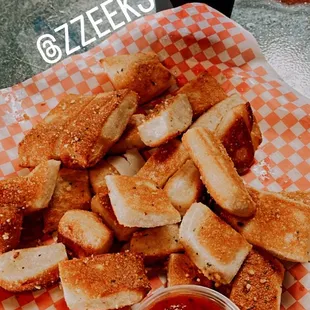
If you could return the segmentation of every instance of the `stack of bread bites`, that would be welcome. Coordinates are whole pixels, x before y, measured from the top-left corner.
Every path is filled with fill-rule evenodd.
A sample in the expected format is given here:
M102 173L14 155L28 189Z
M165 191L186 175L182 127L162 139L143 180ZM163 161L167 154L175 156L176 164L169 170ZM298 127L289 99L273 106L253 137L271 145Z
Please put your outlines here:
M18 292L46 287L60 278L66 302L70 309L114 309L139 303L151 289L145 267L164 266L167 270L167 285L195 284L217 288L229 284L229 297L241 310L250 309L279 310L284 268L277 258L294 262L308 262L310 254L310 192L274 193L247 187L240 176L248 171L254 160L254 154L262 140L261 132L253 114L250 103L246 102L236 93L229 97L214 78L205 71L172 94L167 91L175 82L170 72L161 64L157 55L152 52L104 58L101 62L116 90L96 95L69 95L63 98L41 123L29 131L19 146L20 166L36 168L27 176L11 178L0 182L0 253L0 286L8 291ZM20 249L20 241L24 217L41 214L44 233L58 232L57 244ZM158 104L142 115L143 105L162 95ZM205 189L214 202L212 208L204 204Z

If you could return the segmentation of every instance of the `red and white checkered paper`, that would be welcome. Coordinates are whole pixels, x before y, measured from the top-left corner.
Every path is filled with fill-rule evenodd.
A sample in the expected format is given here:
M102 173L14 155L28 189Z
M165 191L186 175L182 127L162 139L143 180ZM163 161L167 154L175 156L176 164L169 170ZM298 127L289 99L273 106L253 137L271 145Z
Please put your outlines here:
M179 85L183 85L204 70L217 77L226 91L230 94L237 91L251 103L263 134L264 140L256 154L256 162L250 172L243 178L252 186L276 191L285 190L308 190L310 186L310 100L302 96L284 83L266 62L254 38L236 23L206 5L200 4L189 4L184 6L141 18L129 24L91 50L83 54L67 58L53 67L17 85L0 91L0 179L9 177L16 174L26 174L27 170L21 170L18 165L17 146L27 131L44 117L58 103L62 96L69 93L88 94L111 90L113 86L98 64L99 59L116 54L135 53L141 51L153 51L157 53L164 64L176 77ZM310 264L299 264L287 263L283 288L282 309L293 310L310 309ZM62 292L57 285L48 289L16 295L0 290L0 310L25 309L67 309ZM156 276L152 281L155 288L162 285L162 279Z

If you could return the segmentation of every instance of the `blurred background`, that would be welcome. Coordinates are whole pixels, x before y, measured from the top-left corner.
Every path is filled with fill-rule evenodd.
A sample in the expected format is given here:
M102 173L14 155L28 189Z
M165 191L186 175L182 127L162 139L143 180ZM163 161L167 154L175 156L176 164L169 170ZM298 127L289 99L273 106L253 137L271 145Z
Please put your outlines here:
M310 2L290 5L276 0L235 0L231 18L251 32L257 40L267 60L284 80L302 94L310 98ZM44 61L37 50L36 41L41 34L53 33L53 29L94 7L99 6L102 1L94 0L22 0L12 0L8 1L0 0L0 88L9 87L47 69L51 66ZM70 26L70 46L80 45L80 24L76 23ZM134 9L138 3L148 7L150 3L148 0L127 0ZM158 1L156 10L161 10L171 6L170 1ZM86 23L86 37L93 37L95 33L91 25ZM78 53L88 50L101 42L98 38L95 42L79 50ZM111 13L114 8L118 8L118 4L114 1L108 6ZM301 0L282 0L293 3ZM55 38L64 34L62 30ZM113 19L117 22L117 16ZM155 9L150 13L155 13ZM64 46L61 47L64 52Z

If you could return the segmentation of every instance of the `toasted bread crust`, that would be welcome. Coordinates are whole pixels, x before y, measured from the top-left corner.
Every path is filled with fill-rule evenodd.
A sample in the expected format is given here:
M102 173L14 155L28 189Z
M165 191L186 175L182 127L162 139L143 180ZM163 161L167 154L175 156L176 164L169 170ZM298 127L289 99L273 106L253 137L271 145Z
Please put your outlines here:
M127 89L115 92L111 92L100 94L85 107L80 115L79 115L69 124L66 127L59 138L60 150L60 156L61 160L67 167L76 168L84 168L93 166L106 154L109 149L118 139L124 131L129 120L135 111L137 104L137 94ZM116 118L114 124L114 130L107 127L114 114ZM120 120L120 111L122 117Z
M18 151L19 153L20 166L25 167L34 167L44 161L51 159L59 159L57 141L62 132L62 129L68 120L73 119L96 97L94 96L88 96L68 95L60 101L60 103L53 109L49 113L43 121L39 123L27 133L23 140L20 142Z
M221 141L225 148L239 174L243 174L247 172L253 163L254 159L254 147L252 141L251 134L253 123L253 115L251 107L249 103L239 105L231 109L223 118L220 123L217 127L215 132L217 136Z
M310 255L310 210L304 203L294 203L290 200L284 199L279 194L260 191L250 188L249 191L253 199L257 205L257 212L253 219L250 220L247 225L242 227L242 233L249 242L265 249L281 259L300 262L305 262L309 261Z
M282 196L286 198L294 200L294 201L302 203L310 207L310 191L299 191L287 192L283 191L279 193Z
M60 163L59 161L49 160L42 163L38 166L28 175L24 177L14 177L0 181L0 205L8 205L23 209L25 214L29 214L38 211L47 207L55 188L56 181Z
M147 161L137 174L140 177L149 179L156 183L158 187L163 187L169 178L182 166L189 156L187 152L181 143L177 140L173 140L169 142L169 143L158 148L155 152Z
M67 210L78 209L86 210L90 208L91 192L90 194L88 172L81 170L74 170L66 168L60 169L54 193L51 200L49 204L49 208L46 209L44 213L44 232L46 233L51 232L57 230L58 224L61 218Z
M164 191L156 186L156 184L150 180L139 177L117 176L110 176L106 176L106 180L109 191L109 196L116 217L119 223L128 227L134 227L149 228L178 223L181 220L180 215L170 202L168 197Z
M203 127L208 129L214 132L217 126L218 126L222 119L225 114L231 109L236 106L244 103L243 99L237 94L234 94L229 97L221 101L214 105L197 119L192 125L191 128L199 127Z
M172 253L176 253L182 251L183 247L179 240L179 229L178 225L174 224L175 225L168 225L160 227L147 229L142 231L135 232L132 237L130 243L130 251L143 254L147 262L154 262L168 256Z
M284 276L284 267L278 260L267 254L257 250L252 250L249 254L234 280L232 286L230 298L241 310L253 309L262 310L266 310L266 306L268 305L268 310L276 310L280 309L281 299L281 288Z
M186 285L191 284L200 285L208 287L212 287L212 281L208 280L195 265L186 254L174 253L170 255L167 268L167 286L169 287L179 285Z
M100 61L101 64L104 68L116 90L118 90L126 88L137 92L140 98L139 101L139 105L149 101L162 93L166 90L173 84L174 80L169 70L160 63L158 56L154 53L150 52L151 53L138 53L131 55L120 55L105 58Z
M156 105L152 113L148 115L143 123L138 126L138 130L140 135L141 140L148 146L152 147L156 147L161 145L174 138L186 130L191 124L193 115L192 108L190 104L186 95L182 94L179 94L166 100L161 104Z
M225 92L215 78L210 75L206 72L202 72L197 78L184 85L177 93L180 94L185 94L187 95L193 110L194 117L197 117L219 102L228 97Z
M208 191L213 198L222 208L235 215L243 217L247 217L251 216L255 213L256 207L245 187L242 180L235 170L232 160L229 157L225 149L217 137L209 130L205 128L193 128L185 133L182 140L193 161L199 170L203 181Z
M238 271L241 265L252 247L245 239L244 237L233 229L212 212L209 208L201 203L194 203L187 212L183 218L180 228L180 240L184 247L187 254L190 258L206 277L219 283L225 284L229 284Z
M21 292L31 290L40 289L58 281L59 276L58 265L59 262L67 259L66 251L64 246L60 244L54 244L52 245L39 247L19 250L14 250L1 255L0 258L0 264L1 268L12 269L14 264L16 270L14 274L6 275L0 274L0 287L1 287L8 291L15 292ZM42 269L40 261L40 257L44 257L45 259L49 259L44 256L44 251L49 247L53 247L54 249L53 255L55 255L56 247L58 252L59 257L53 258L54 260L53 265L48 268L39 272L34 276L26 276L22 278L24 271L27 272L28 265L30 257L27 261L19 262L23 257L24 253L31 251L34 253L31 259L32 268L37 267L40 269ZM19 280L8 279L8 277L16 277L16 273L19 273Z
M33 166L46 159L61 159L64 165L70 168L86 168L94 165L106 154L109 149L120 137L125 129L130 118L136 110L137 105L138 95L132 91L124 89L116 92L109 92L93 96L68 96L48 115L46 119L31 131L26 136L19 146L19 155L22 166Z
M150 289L149 282L145 274L145 270L143 264L143 256L127 252L112 254L106 254L63 262L59 264L60 275L64 292L66 302L70 308L86 309L84 305L88 304L90 309L93 301L97 301L97 308L106 309L105 302L112 301L114 306L117 303L119 307L131 305L140 301L147 293ZM135 299L126 304L120 304L117 297L124 292L131 293L137 293ZM72 295L79 294L82 301L73 300ZM102 305L98 306L99 301L102 301Z
M116 238L120 241L128 241L132 235L138 228L131 227L127 227L119 223L116 217L109 199L108 192L108 188L105 193L102 189L92 199L91 203L91 207L92 211L98 214L102 219L105 224L113 231Z
M8 291L15 293L40 289L45 288L52 284L56 283L59 279L59 275L58 266L56 265L46 270L42 273L38 275L35 277L27 279L27 281L23 282L14 282L12 283L4 281L0 278L0 287Z
M186 254L179 254L175 253L170 255L168 263L167 278L167 285L168 287L177 285L196 284L195 278L197 277L197 268L194 264Z
M248 248L252 248L245 240L242 236L231 229L227 229L227 224L223 222L220 218L214 215L212 220L204 223L200 226L198 234L201 243L203 247L209 248L210 254L223 264L227 264L234 260L236 253L242 244L247 246ZM232 242L226 248L226 244L224 245L225 249L223 249L223 244L219 244L217 238L221 235L222 240L231 240Z
M23 214L21 209L13 206L6 205L0 207L0 254L12 250L18 246L21 233L23 218Z
M116 168L107 161L103 159L96 165L89 170L89 176L91 185L94 192L96 193L98 192L103 188L107 189L106 185L105 176L108 175L117 175L120 173L115 169Z
M264 191L259 191L253 188L247 188L257 206L257 211L254 217L249 219L244 219L230 215L222 211L220 216L243 235L250 243L264 249L280 259L296 262L307 262L310 258L310 233L309 229L310 221L310 208L305 204L283 197L280 193L276 193Z
M113 234L102 222L98 215L89 211L79 210L71 210L66 212L59 222L58 231L58 238L60 242L62 242L72 251L73 255L80 258L104 253L108 252L113 242Z

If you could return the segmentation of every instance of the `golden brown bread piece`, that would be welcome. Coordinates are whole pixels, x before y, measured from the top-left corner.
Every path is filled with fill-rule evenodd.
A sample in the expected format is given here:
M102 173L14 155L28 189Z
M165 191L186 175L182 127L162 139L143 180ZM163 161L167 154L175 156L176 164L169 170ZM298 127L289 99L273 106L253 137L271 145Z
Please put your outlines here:
M110 149L108 153L111 154L122 154L126 152L127 150L135 148L139 150L145 148L146 146L141 139L140 136L138 129L138 126L145 120L145 116L142 114L134 114L130 119L128 124L124 132L120 138Z
M104 159L102 159L102 160L89 170L89 175L90 181L92 188L95 193L99 192L101 188L106 188L106 184L105 177L107 175L118 175L119 173L114 166Z
M220 212L220 216L237 230L252 244L264 249L279 258L284 260L296 262L307 262L310 258L310 208L305 204L283 197L280 193L276 193L264 191L259 191L252 188L247 188L257 206L257 211L254 217L250 219L242 219L231 215L223 211Z
M180 94L186 94L191 105L193 110L194 118L196 118L212 107L212 106L228 97L225 92L215 78L210 75L206 72L202 72L198 77L183 86L177 93Z
M279 193L282 196L286 198L294 200L294 201L302 203L310 207L310 191L295 191L289 192L283 191Z
M181 142L177 140L172 140L167 144L160 147L154 152L137 174L140 177L149 179L156 183L158 187L163 187L167 181L184 163L189 157L187 152Z
M182 94L179 94L166 100L161 104L156 105L153 112L149 114L143 122L138 127L139 134L142 141L149 147L157 147L169 141L182 133L191 125L193 114L191 106L186 95Z
M158 55L152 52L147 53L137 53L130 55L117 55L104 58L100 62L116 90L125 89L129 89L137 92L140 98L139 100L139 104L145 103L156 97L165 91L174 83L174 79L169 70L162 65L159 60Z
M144 255L146 263L152 263L162 259L168 256L172 253L176 253L182 251L183 247L179 240L179 228L177 224L173 224L154 228L146 229L142 231L135 232L132 237L130 241L130 252L141 253Z
M96 96L90 96L68 95L62 99L58 105L53 109L49 113L43 121L39 123L27 133L23 140L20 142L18 151L19 153L19 164L23 167L35 167L43 161L51 159L59 159L59 154L57 157L57 141L62 132L63 128L67 122L75 118Z
M243 217L248 217L254 214L256 210L255 204L247 191L243 181L238 174L235 169L232 161L229 157L225 149L217 137L209 130L205 128L194 128L189 130L184 134L182 139L183 143L190 155L196 166L199 170L204 184L210 194L217 203L217 204L230 213Z
M89 167L97 163L101 158L120 137L125 129L130 118L136 110L138 97L137 94L129 90L123 90L116 92L109 92L93 96L80 96L70 95L63 99L57 107L51 111L44 121L39 124L29 132L19 146L19 153L20 161L22 166L33 167L44 160L53 158L61 160L65 166L73 168L84 168Z
M1 287L8 291L17 292L39 289L43 288L58 281L59 276L58 263L68 259L64 244L58 243L49 245L23 249L15 250L0 255L0 287Z
M106 254L80 259L76 259L60 263L59 268L60 274L65 300L69 308L74 310L97 309L106 310L118 307L119 308L132 305L142 300L146 295L150 289L150 285L145 273L142 255L127 252L112 254Z
M245 101L236 93L214 105L202 115L192 124L191 128L200 127L206 128L215 133L222 141L228 153L232 158L239 173L244 173L251 164L253 160L255 152L262 141L262 135L256 119L249 103Z
M107 175L106 180L107 186L109 190L109 196L116 217L119 223L128 227L134 227L149 228L178 223L181 219L179 212L173 207L168 197L164 191L156 186L156 184L150 180L139 177L120 176L114 175Z
M48 207L44 212L44 232L46 233L51 232L57 230L58 224L61 218L67 210L78 209L86 210L90 208L91 192L90 194L88 172L85 170L75 170L66 168L62 168L59 172L54 193Z
M58 238L73 254L75 256L80 258L88 256L102 254L108 252L113 242L113 234L102 222L98 215L95 213L83 210L71 210L66 212L59 222L58 229Z
M50 160L42 163L26 176L21 177L21 176L7 179L0 181L0 205L8 205L24 209L24 214L29 214L43 209L47 207L54 191L60 164L60 161Z
M279 310L281 302L282 284L284 276L284 267L279 261L266 253L256 250L252 250L249 254L235 278L232 284L232 288L230 298L241 310L255 309L256 310Z
M117 219L113 210L108 194L108 189L101 188L97 193L92 199L91 203L91 207L92 211L100 215L103 221L114 233L116 238L120 241L128 241L132 235L138 228L132 227L126 227L120 224Z
M224 116L233 108L241 104L245 103L243 99L237 94L236 93L227 98L226 98L214 105L197 119L192 125L191 128L199 127L203 127L208 129L214 132L216 128L219 124Z
M179 211L181 215L185 214L189 207L201 197L203 189L203 184L201 180L199 171L194 164L192 160L188 159L173 176L169 179L164 188L171 202L175 208Z
M247 172L253 163L254 159L254 152L255 152L252 140L251 133L253 125L253 115L251 107L249 103L241 104L233 108L224 115L221 121L217 127L215 131L216 136L218 137L224 146L228 154L234 163L234 165L237 170L239 174L243 174Z
M0 254L11 250L17 247L19 243L22 227L23 218L23 214L21 209L13 206L5 205L0 207Z
M186 285L190 284L206 286L207 287L212 287L213 282L207 279L195 265L186 254L178 253L174 253L170 255L167 268L167 286Z
M183 245L188 256L203 273L208 278L218 283L226 284L230 283L240 268L244 260L250 251L252 247L245 239L242 235L237 232L216 215L206 206L201 203L194 203L186 213L181 223L180 230L180 240Z
M87 105L80 114L71 121L63 130L58 142L60 146L59 156L64 165L71 168L85 168L93 166L104 156L112 145L118 140L125 129L130 118L136 110L138 97L135 92L128 90L121 90L116 92L109 92L100 94Z

